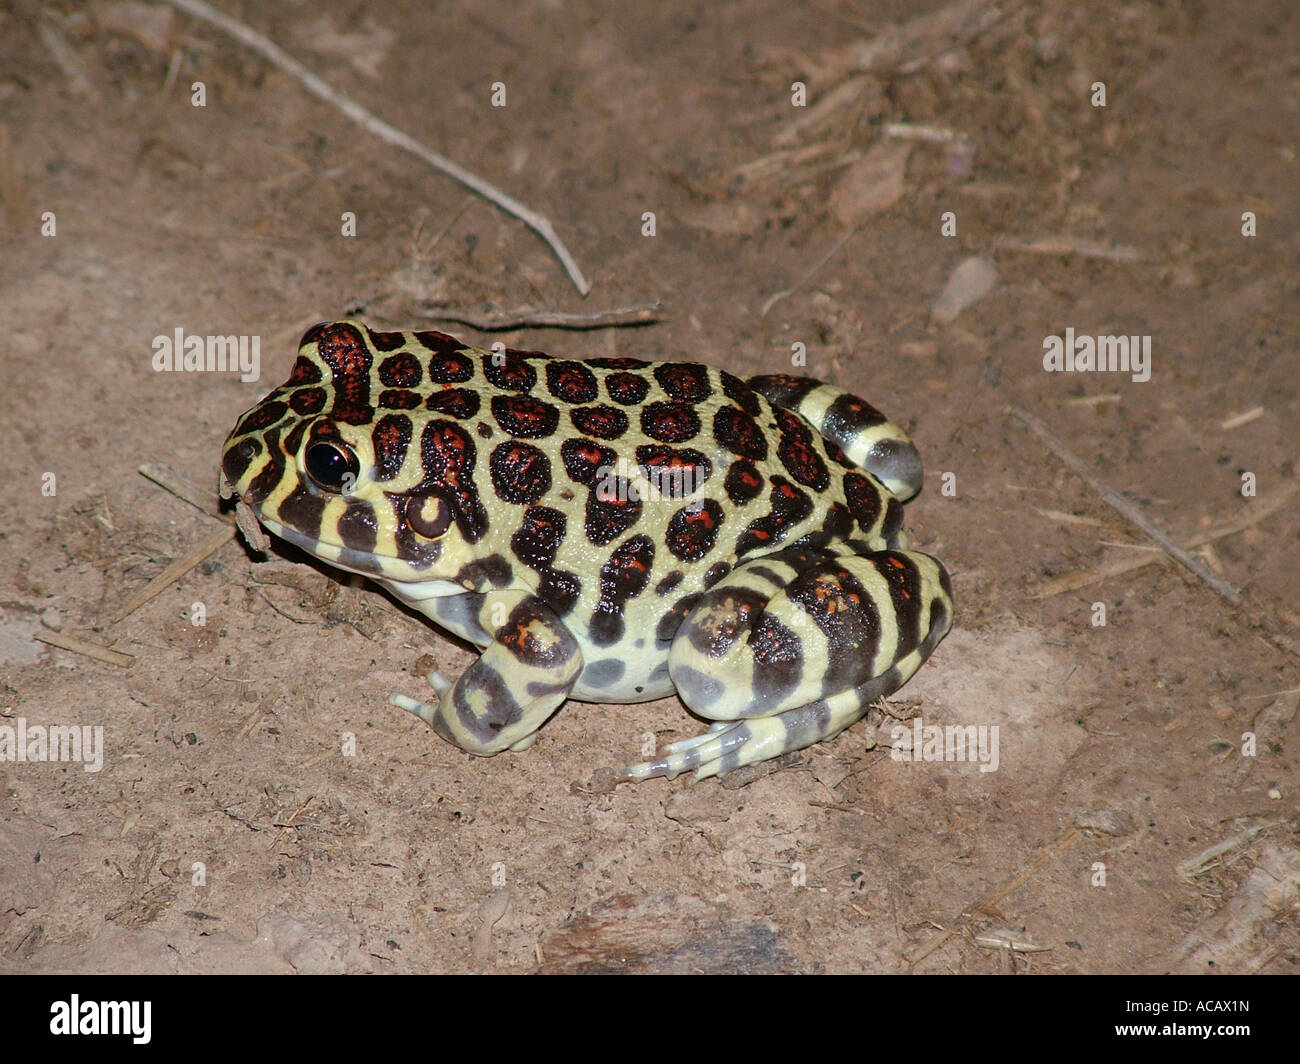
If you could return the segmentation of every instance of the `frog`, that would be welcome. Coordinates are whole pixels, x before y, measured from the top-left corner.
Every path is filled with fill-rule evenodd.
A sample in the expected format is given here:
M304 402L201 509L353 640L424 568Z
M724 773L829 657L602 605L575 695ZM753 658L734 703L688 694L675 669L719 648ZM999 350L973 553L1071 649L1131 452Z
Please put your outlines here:
M627 705L675 695L710 727L615 772L618 781L718 776L832 739L910 679L952 627L953 603L950 575L935 557L908 548L902 508L922 487L921 457L906 432L865 400L816 378L784 373L741 377L691 359L567 358L497 344L479 349L440 331L379 331L358 320L339 320L306 331L288 379L242 415L224 443L220 462L222 493L264 529L333 568L368 578L408 607L481 652L454 682L434 668L424 700L397 693L389 701L421 718L439 737L477 756L525 750L566 700Z

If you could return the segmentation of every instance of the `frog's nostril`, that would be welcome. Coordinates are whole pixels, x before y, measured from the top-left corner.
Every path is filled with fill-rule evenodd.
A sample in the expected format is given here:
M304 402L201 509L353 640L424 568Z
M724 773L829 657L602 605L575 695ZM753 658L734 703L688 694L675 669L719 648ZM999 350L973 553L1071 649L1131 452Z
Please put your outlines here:
M261 452L262 446L260 442L254 438L248 437L224 451L222 459L222 470L229 482L233 485L240 480L253 461Z

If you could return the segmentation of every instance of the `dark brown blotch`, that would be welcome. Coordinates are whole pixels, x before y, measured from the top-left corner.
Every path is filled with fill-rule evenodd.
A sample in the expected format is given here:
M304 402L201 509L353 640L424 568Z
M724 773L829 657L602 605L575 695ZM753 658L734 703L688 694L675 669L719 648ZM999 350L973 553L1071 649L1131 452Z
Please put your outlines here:
M375 458L375 478L380 481L388 481L394 478L402 468L412 439L413 429L411 419L403 414L387 414L380 418L371 434Z
M580 362L568 360L554 360L546 365L547 388L555 398L567 403L575 405L589 403L595 400L599 394L596 377L589 368Z
M552 482L550 459L537 447L518 441L507 441L494 448L489 459L490 474L493 486L498 496L505 501L514 504L530 504L537 501L550 490Z
M497 395L491 399L492 413L500 427L510 435L531 439L539 439L551 436L557 428L559 412L555 406L530 397Z
M571 410L570 415L571 422L578 431L586 435L605 440L616 440L627 431L628 425L627 415L622 411L607 405L598 405Z

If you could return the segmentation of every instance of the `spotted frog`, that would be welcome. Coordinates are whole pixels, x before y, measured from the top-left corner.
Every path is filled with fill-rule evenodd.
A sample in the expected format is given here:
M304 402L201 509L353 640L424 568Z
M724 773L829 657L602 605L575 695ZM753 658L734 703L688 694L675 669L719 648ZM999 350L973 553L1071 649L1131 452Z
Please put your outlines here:
M713 727L619 773L631 781L692 771L700 780L832 738L909 679L949 630L953 610L949 577L937 559L905 548L902 503L921 488L921 459L906 434L866 402L831 385L785 374L742 378L703 363L625 358L564 359L529 350L478 350L438 331L382 332L347 320L309 329L288 379L242 416L223 446L223 487L269 531L340 570L364 575L483 653L455 682L432 672L430 701L392 696L455 745L480 756L526 748L565 699L628 704L676 694Z

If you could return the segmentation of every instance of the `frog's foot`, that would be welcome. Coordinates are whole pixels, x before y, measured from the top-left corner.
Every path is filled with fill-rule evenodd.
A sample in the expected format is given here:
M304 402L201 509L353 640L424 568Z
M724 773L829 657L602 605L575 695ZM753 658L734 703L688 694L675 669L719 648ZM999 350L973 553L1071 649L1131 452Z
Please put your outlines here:
M431 727L435 727L440 707L454 686L440 671L434 671L427 675L428 682L435 690L437 696L433 702L424 702L399 693L390 694L389 703L414 714ZM507 748L515 753L528 749L536 742L537 732L531 732Z
M389 703L412 713L429 725L433 725L440 704L452 687L452 683L438 670L429 673L426 678L437 694L437 698L431 703L426 703L399 693L390 694Z
M682 772L693 770L696 782L804 748L834 736L866 714L879 683L871 683L810 704L770 716L732 722L717 722L707 733L670 745L661 758L628 767L622 771L623 778L638 781L660 776L672 779Z
M688 768L695 768L697 763L687 763L692 751L700 747L724 739L721 733L734 731L738 726L735 722L722 721L712 724L707 732L671 744L665 748L663 757L619 770L618 775L620 780L639 780L661 776L671 779ZM743 738L734 741L743 742Z
M492 640L478 659L453 683L436 670L426 676L437 697L428 703L396 693L389 702L418 716L443 738L472 753L485 757L506 750L524 750L535 742L537 730L566 699L584 664L578 643L547 605L524 591L493 591L478 597L479 621L483 626L495 618Z

